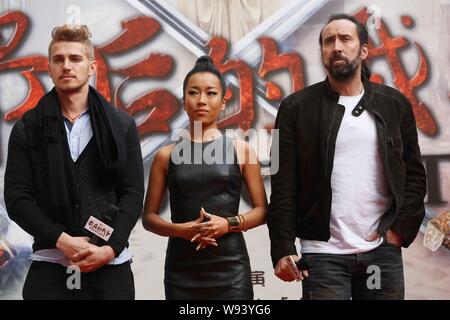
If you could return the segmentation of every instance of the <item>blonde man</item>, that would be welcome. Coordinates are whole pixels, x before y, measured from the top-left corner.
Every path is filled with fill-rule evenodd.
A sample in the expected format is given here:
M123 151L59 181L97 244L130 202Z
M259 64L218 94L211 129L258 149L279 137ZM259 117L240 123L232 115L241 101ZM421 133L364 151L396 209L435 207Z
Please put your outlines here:
M29 111L15 124L10 136L5 181L5 200L9 216L34 237L32 263L23 288L23 299L134 299L134 285L131 267L131 254L128 250L128 238L141 212L144 189L142 161L139 139L135 123L132 118L112 106L89 84L89 78L97 71L91 34L87 26L73 26L63 25L54 29L49 47L49 73L55 87L41 99L35 108ZM101 220L107 215L114 216L110 226L114 229L108 241L90 241L91 234L83 228L91 216ZM66 269L71 264L81 272L80 277L69 278L73 274ZM116 208L113 215L110 208Z

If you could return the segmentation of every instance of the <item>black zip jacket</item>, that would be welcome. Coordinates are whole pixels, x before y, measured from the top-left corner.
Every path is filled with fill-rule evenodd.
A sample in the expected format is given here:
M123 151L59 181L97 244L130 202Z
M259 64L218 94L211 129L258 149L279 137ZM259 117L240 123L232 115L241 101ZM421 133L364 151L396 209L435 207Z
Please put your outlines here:
M34 238L33 251L54 248L61 233L65 232L72 236L93 236L83 228L90 215L102 219L102 214L108 210L110 204L114 204L119 208L119 212L112 226L114 231L107 243L114 250L116 258L128 244L128 239L132 230L141 214L144 191L144 184L142 158L138 133L134 120L123 112L117 109L112 109L119 121L121 126L117 128L125 137L126 160L125 167L116 175L104 168L96 145L93 137L76 161L71 163L70 174L73 178L73 186L69 187L75 194L76 202L67 207L53 207L50 200L48 180L49 170L53 169L49 166L37 135L27 135L27 128L23 120L17 121L11 132L8 149L8 158L5 173L5 186L4 197L9 216L13 220ZM63 155L72 161L66 138L65 141L66 147ZM27 112L35 112L34 108Z
M345 110L343 106L338 105L339 94L333 92L326 80L294 93L284 99L278 111L275 126L279 131L279 144L273 143L272 152L272 168L279 160L279 170L271 179L271 198L268 217L272 261L274 266L284 256L297 254L294 242L296 237L311 240L328 241L330 237L330 214L332 199L331 181L336 139ZM416 124L411 104L407 98L398 91L390 87L365 81L364 86L365 93L357 105L363 107L362 111L371 112L375 117L379 144L390 190L393 197L392 205L383 216L377 230L381 236L390 228L402 236L404 247L408 247L416 237L425 213L424 202L426 191L426 177L418 143Z

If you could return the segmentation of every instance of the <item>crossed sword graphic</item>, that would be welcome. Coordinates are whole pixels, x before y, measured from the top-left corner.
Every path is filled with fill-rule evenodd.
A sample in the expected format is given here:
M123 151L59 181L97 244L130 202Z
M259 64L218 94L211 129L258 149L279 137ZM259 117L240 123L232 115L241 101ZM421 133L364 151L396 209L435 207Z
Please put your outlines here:
M260 54L257 39L263 35L271 38L277 43L282 43L314 14L329 1L327 0L291 0L270 17L255 28L230 48L229 57L244 60L253 68L258 64ZM197 57L209 53L206 46L211 36L197 26L164 1L158 0L127 0L128 3L144 14L158 17L164 30ZM255 102L275 117L278 109L277 103L265 100L265 91L264 80L255 74ZM144 163L148 163L158 149L166 144L170 137L153 137L142 140L141 144ZM189 122L187 114L183 113L172 121L172 128L186 128ZM225 74L225 80L233 86L238 87L238 78L233 74ZM176 90L176 94L181 100L182 94L182 86Z

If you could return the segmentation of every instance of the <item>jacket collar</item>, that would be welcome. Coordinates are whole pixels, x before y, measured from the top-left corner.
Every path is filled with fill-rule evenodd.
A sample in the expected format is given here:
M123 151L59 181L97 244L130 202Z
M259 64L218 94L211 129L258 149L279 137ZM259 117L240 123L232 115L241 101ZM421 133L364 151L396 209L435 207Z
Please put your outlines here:
M368 80L363 78L364 93L363 97L361 99L358 104L371 111L377 111L377 106L370 103L373 97L373 88L372 83ZM339 94L332 89L329 83L328 77L326 77L326 78L323 82L323 89L325 94L328 98L332 99L337 102L339 98Z

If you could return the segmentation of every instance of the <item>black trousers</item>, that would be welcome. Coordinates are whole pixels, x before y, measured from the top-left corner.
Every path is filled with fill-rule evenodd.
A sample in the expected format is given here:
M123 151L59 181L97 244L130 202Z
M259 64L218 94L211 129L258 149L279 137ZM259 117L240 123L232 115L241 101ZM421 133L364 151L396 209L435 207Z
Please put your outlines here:
M106 265L95 271L88 273L79 273L55 263L33 261L31 265L25 281L22 293L24 300L95 300L99 299L104 300L133 300L135 296L134 280L130 264L130 261L119 265Z
M308 270L309 276L302 281L303 291L303 300L404 300L404 278L401 248L392 245L385 241L380 246L368 252L355 254L332 254L306 253L302 256L312 256L316 259L314 265Z

